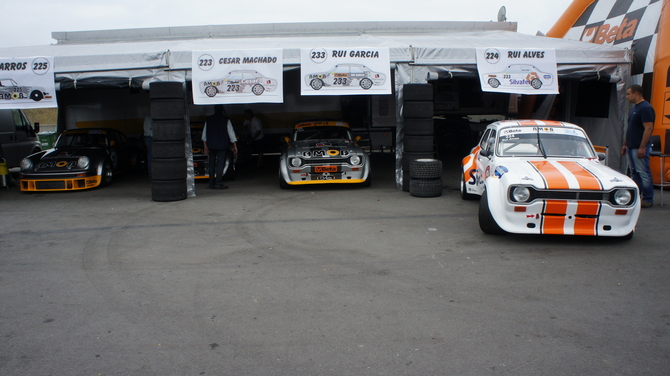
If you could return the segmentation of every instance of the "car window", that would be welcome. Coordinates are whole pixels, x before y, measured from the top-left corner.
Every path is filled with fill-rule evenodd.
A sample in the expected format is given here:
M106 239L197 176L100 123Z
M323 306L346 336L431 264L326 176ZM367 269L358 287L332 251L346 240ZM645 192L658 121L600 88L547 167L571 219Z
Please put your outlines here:
M480 140L479 145L482 149L486 143L486 139L487 140L490 133L491 129L487 129L482 136Z
M233 72L235 73L231 73L227 78L228 80L235 81L240 80L242 79L242 75L238 72Z
M23 117L21 112L15 109L12 110L12 115L14 126L15 124L16 129L22 129L22 130L26 129L27 123L26 119Z
M294 141L312 140L331 139L351 140L352 138L349 129L342 127L329 127L318 127L300 128L295 130L294 137Z
M13 118L13 114L12 114L11 110L0 110L0 133L14 133L15 129Z
M568 133L560 133L538 132L505 134L500 137L498 144L497 155L505 157L519 157L538 156L557 157L580 158L594 158L595 156L593 149L585 136L576 131L572 134L567 130Z
M349 73L349 67L347 66L337 66L335 70L334 69L334 73Z

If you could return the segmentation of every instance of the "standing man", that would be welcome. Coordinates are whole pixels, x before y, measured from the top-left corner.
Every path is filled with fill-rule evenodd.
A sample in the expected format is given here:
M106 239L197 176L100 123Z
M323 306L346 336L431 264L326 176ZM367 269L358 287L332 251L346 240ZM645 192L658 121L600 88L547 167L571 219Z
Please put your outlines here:
M621 153L627 156L629 168L631 171L631 176L642 192L642 208L649 208L653 206L653 202L654 188L649 163L649 157L651 150L651 137L653 130L653 125L655 118L655 113L653 107L643 98L643 88L639 85L631 85L627 91L627 100L634 105L629 115L628 127Z
M209 157L209 188L218 189L226 189L229 187L223 184L223 172L226 159L226 154L232 143L232 149L233 153L237 154L237 139L231 122L228 117L224 114L223 105L215 105L215 113L207 118L203 129L202 138L204 146L204 151Z
M261 167L262 165L263 150L264 146L263 142L264 133L263 133L261 120L257 117L255 115L251 109L246 109L244 112L245 118L244 125L247 130L250 136L250 140L251 152L255 152L258 154L257 167Z
M147 155L146 156L147 168L149 179L152 175L152 157L153 159L152 148L153 135L152 124L152 119L148 114L144 119L143 132Z

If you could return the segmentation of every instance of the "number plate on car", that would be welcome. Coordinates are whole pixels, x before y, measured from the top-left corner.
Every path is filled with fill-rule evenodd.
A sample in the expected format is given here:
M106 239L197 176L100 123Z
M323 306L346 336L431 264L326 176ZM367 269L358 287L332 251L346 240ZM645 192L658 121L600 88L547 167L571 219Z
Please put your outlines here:
M314 172L317 173L331 173L338 172L338 167L336 166L315 166L314 168Z

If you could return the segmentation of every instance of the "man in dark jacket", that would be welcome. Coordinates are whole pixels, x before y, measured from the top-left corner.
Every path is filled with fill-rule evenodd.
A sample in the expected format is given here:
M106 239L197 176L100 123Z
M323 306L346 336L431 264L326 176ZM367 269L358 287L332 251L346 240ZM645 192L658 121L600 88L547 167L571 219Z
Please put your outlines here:
M223 105L215 105L215 113L207 118L203 129L202 138L204 146L204 151L209 157L209 187L215 189L225 189L229 187L223 184L223 172L228 150L231 149L233 153L237 154L237 139L231 122L228 117L224 114Z

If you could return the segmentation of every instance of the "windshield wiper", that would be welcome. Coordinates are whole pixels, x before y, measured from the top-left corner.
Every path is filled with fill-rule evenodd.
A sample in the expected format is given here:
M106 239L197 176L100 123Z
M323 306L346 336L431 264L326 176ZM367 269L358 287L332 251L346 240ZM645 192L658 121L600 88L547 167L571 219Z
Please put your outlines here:
M540 127L537 127L537 137L538 147L544 158L547 159L547 155L545 151L541 140L540 133Z

